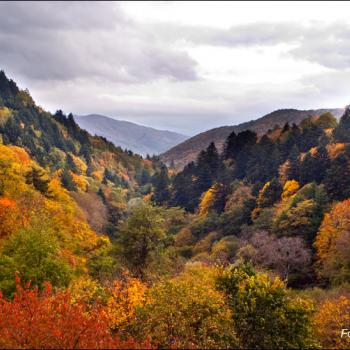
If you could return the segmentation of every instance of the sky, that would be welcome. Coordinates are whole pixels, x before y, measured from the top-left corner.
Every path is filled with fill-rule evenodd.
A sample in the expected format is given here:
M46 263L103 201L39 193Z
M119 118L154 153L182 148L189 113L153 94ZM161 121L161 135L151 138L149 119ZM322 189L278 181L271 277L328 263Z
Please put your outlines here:
M58 109L75 114L100 114L161 129L166 129L190 135L224 125L232 125L258 118L276 109L287 108L309 109L318 108L340 108L350 104L350 2L135 2L0 2L0 68L22 88L28 88L35 101L45 109L54 112Z

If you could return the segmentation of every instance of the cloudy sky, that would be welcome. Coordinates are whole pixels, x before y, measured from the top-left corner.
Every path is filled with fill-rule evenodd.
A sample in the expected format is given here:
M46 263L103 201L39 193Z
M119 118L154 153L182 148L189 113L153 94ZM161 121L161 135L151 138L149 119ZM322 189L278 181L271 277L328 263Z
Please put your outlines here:
M257 118L276 109L285 108L298 108L302 109L343 107L350 103L350 2L204 2L63 2L0 2L0 67L23 88L28 88L38 104L53 112L58 109L77 114L98 113L163 129L173 130L190 135L216 126L230 125Z

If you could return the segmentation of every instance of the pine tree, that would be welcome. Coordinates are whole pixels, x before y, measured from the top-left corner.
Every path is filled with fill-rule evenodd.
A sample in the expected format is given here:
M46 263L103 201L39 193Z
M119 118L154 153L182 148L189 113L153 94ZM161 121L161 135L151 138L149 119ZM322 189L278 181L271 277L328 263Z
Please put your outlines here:
M158 172L154 175L152 180L153 186L153 199L156 204L161 205L165 204L169 201L170 197L170 189L169 191L170 182L167 169L165 165L163 165L160 170L160 172Z
M345 111L344 115L342 116L338 125L334 130L333 135L335 141L340 142L346 142L344 143L350 142L350 106L348 106Z
M67 168L65 168L62 173L61 176L61 182L64 187L69 191L77 191L77 188L73 180L73 178L70 172Z
M289 166L286 172L287 179L290 180L294 180L299 181L300 171L300 165L299 152L298 147L294 144L289 154L288 161L289 159Z
M330 197L335 200L342 200L346 199L350 197L350 163L348 158L343 154L339 154L333 161L332 159L330 167L327 171L324 181L326 189Z

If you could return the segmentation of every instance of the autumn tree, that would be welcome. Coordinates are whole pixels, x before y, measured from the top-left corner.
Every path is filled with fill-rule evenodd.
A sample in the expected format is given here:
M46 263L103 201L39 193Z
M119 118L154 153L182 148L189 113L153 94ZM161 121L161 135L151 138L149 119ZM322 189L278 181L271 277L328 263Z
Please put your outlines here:
M350 201L349 199L334 205L329 213L326 213L323 220L316 238L315 245L317 250L318 264L318 270L321 276L329 279L335 283L350 282L350 256L348 251L348 247L350 243Z
M158 343L161 348L234 348L238 346L232 321L232 314L226 304L223 293L215 289L215 280L217 273L214 269L204 267L200 265L194 265L178 277L158 283L151 288L146 294L147 300L145 306L139 309L135 327L139 334L149 334L151 341Z
M51 285L46 282L42 293L36 288L32 288L27 284L24 288L17 279L16 293L13 300L8 301L0 295L0 347L16 349L20 348L27 349L38 348L51 349L104 349L149 348L149 344L145 342L139 344L130 338L122 341L119 335L114 336L110 333L108 316L101 306L97 304L91 308L81 301L73 301L68 290L64 290L53 294Z
M4 197L0 197L0 240L8 236L12 233L17 231L21 227L20 222L21 224L21 214L16 201L9 198Z
M295 284L299 280L306 277L310 271L311 263L311 250L305 247L305 242L299 237L284 237L280 238L263 231L255 233L239 250L237 254L245 260L250 261L256 266L263 267L267 269L271 269L276 272L284 280L288 280L289 284Z
M115 330L122 331L130 331L131 323L135 320L137 309L145 304L146 300L146 295L147 286L138 279L130 276L125 272L120 278L114 281L111 290L111 296L108 298L106 310L110 321L110 327Z
M233 318L237 335L243 348L310 348L316 345L312 337L312 323L311 319L312 307L310 303L299 298L293 299L289 297L284 284L278 277L272 280L265 274L256 273L250 265L244 265L240 264L229 267L219 279L218 284L227 295L229 304L233 312Z
M315 327L315 334L323 349L348 349L350 346L350 339L347 335L343 336L341 335L342 329L348 330L350 319L350 301L347 297L341 296L334 300L326 300L320 305L314 319Z

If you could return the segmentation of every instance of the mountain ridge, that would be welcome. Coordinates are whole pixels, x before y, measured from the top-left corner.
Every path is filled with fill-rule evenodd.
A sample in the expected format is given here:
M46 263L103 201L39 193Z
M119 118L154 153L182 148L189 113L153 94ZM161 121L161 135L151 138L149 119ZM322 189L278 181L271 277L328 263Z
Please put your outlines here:
M160 155L160 158L164 163L169 164L173 163L177 167L181 168L190 162L195 160L200 151L208 147L211 142L214 142L219 150L222 152L225 140L232 131L239 132L249 129L256 132L260 136L277 125L281 128L287 122L291 124L293 123L298 124L304 119L309 116L317 116L330 111L333 114L339 119L345 109L343 108L301 110L291 109L278 109L257 119L246 122L236 125L229 126L229 125L215 128L205 131L194 136L177 145Z
M188 138L188 136L167 130L162 130L142 125L128 121L115 119L110 117L98 114L90 114L86 115L76 115L74 116L77 123L84 129L91 133L105 137L116 145L131 150L144 156L147 154L158 154L163 152Z

